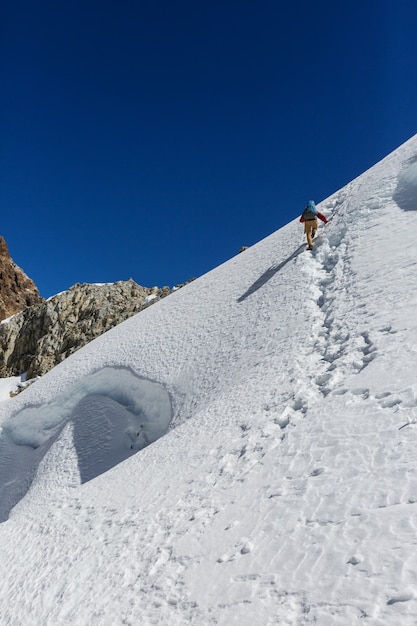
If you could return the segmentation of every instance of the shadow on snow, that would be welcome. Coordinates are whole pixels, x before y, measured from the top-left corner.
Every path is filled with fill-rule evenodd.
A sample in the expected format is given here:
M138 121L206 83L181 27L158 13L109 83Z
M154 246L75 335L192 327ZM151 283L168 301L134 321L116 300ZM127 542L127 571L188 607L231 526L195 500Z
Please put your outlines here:
M303 243L286 259L282 262L276 266L272 266L254 282L244 294L237 299L238 303L242 302L251 295L257 291L262 287L277 273L286 265L291 261L297 257L305 248L307 244Z
M417 157L414 157L409 163L409 165L399 174L396 188L393 194L393 199L400 208L405 211L417 211Z
M169 394L162 384L141 377L128 368L116 367L106 367L90 374L48 403L37 406L26 406L2 424L0 439L0 522L7 520L11 510L27 493L45 456L57 441L68 424L72 426L72 446L76 454L80 481L84 483L102 474L167 433L172 417L172 402ZM59 473L59 466L52 470Z

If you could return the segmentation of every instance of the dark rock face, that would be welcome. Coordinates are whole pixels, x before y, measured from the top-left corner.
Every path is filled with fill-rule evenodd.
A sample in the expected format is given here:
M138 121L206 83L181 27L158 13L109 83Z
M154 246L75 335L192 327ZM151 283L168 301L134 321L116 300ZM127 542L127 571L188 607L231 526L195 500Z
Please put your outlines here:
M0 377L19 375L26 372L28 379L43 375L74 352L119 323L169 294L173 291L168 287L150 289L140 286L132 280L102 285L78 284L46 301L35 304L16 314L9 320L0 324Z
M23 310L29 306L43 302L38 290L33 281L25 274L23 270L14 263L9 253L8 247L3 237L0 236L0 320L3 320L18 312Z

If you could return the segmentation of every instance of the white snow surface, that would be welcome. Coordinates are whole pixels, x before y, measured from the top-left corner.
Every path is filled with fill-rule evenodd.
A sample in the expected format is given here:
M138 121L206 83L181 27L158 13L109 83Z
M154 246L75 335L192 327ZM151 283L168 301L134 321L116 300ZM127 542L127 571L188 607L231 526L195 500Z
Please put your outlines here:
M109 625L208 626L339 625L406 626L417 625L417 136L318 206L331 220L320 228L313 252L305 251L304 234L297 220L87 345L16 397L0 403L0 622L2 626Z
M0 378L0 402L6 399L10 398L10 393L16 393L20 385L23 385L26 379L26 374L19 376L15 376L8 378L3 378L5 379Z

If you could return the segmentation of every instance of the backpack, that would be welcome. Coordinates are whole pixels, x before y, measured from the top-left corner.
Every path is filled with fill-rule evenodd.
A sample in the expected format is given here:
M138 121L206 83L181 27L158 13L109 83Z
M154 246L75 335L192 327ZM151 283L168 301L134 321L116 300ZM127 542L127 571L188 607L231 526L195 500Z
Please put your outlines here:
M303 216L305 221L311 220L315 220L317 218L317 214L318 212L313 201L309 201L306 207L303 212Z

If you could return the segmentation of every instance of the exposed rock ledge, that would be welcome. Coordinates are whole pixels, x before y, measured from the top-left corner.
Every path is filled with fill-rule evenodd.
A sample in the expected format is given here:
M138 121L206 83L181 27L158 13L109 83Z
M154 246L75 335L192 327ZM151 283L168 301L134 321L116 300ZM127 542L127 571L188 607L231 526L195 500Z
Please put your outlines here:
M28 380L43 375L74 352L111 328L150 305L169 294L173 291L168 287L150 289L139 285L133 279L105 285L78 284L46 301L31 305L0 324L0 377L16 376L26 372Z

